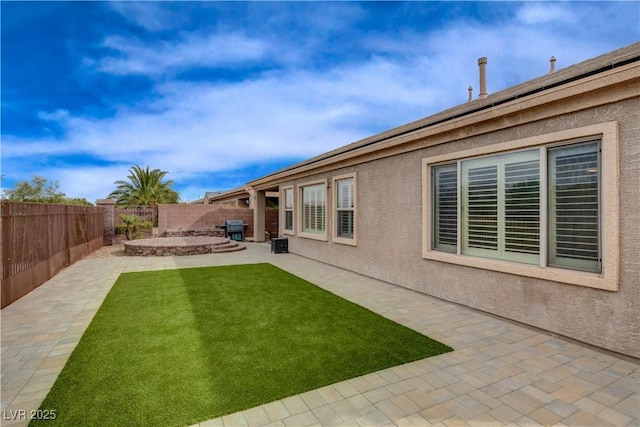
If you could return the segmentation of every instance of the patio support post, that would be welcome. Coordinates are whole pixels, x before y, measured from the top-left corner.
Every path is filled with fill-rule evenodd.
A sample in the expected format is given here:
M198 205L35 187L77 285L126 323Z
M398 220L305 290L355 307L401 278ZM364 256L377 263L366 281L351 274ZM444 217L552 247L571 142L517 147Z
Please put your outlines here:
M266 230L265 225L266 203L266 191L255 191L255 202L253 211L254 219L254 242L265 242L265 232Z

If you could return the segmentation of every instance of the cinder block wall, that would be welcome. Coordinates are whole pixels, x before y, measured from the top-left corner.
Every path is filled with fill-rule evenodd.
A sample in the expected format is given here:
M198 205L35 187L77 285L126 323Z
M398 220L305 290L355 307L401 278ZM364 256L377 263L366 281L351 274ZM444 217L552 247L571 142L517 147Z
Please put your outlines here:
M158 205L158 236L166 236L166 230L195 230L212 229L218 226L224 225L226 220L242 220L247 226L245 229L245 237L252 237L254 228L253 225L253 209L241 208L229 209L214 205L171 204L173 205Z

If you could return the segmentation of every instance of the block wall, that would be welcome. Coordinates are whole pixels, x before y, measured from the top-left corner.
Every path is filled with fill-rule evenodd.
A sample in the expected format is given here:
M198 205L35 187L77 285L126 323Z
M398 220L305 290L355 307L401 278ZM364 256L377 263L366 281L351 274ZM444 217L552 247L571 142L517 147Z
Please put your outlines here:
M174 204L172 205L159 205L158 210L158 236L162 237L166 236L167 230L202 230L218 228L225 224L225 220L242 220L247 226L245 229L245 237L253 237L253 209L241 208L228 209L215 205L204 205Z

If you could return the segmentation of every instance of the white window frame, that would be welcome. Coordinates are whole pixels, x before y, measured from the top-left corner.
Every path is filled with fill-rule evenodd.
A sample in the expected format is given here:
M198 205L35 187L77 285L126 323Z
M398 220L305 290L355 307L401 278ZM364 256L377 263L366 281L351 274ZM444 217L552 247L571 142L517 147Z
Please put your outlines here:
M299 214L297 215L298 229L297 236L310 239L328 241L328 228L330 225L328 222L328 210L330 209L330 205L327 193L328 181L327 179L321 179L302 183L297 186L298 202L298 210ZM324 189L324 229L322 233L305 232L303 227L304 215L304 197L303 192L306 187L312 187L314 186L322 186Z
M332 224L332 242L355 246L357 245L357 204L357 184L356 173L351 173L333 177L332 180L333 195ZM350 209L339 209L338 198L339 197L338 190L338 181L353 180L353 200L354 206ZM338 210L351 210L353 213L353 237L349 238L338 236L338 228L339 224L338 217Z
M281 191L282 208L281 221L282 227L281 232L282 234L293 235L295 234L296 222L295 211L295 190L293 185L289 186L282 186ZM291 211L292 222L291 229L286 229L286 213ZM286 198L289 191L291 195L291 208L287 210L286 203Z
M423 159L423 231L422 258L455 264L558 282L612 291L618 291L619 284L619 124L614 121L573 129L451 153ZM482 258L437 250L431 248L433 215L431 171L433 166L476 157L537 147L542 147L543 153L547 146L590 137L600 138L601 153L600 158L601 174L600 213L602 270L600 274L541 265L531 265L494 259ZM546 196L546 188L541 189L541 198ZM546 260L546 252L541 252L541 260ZM547 224L540 223L541 231L546 229ZM541 176L546 176L546 171L540 170Z
M539 254L523 254L515 252L509 252L506 248L506 232L505 227L506 223L504 177L506 162L513 163L516 158L516 162L536 160L540 166L540 148L534 148L472 158L458 161L458 169L460 188L467 187L465 168L474 169L485 166L496 167L497 179L497 208L496 212L497 246L496 250L479 249L470 244L470 229L463 225L465 221L458 221L460 252L467 255L499 259L503 261L511 261L532 264L539 264ZM463 207L459 210L463 219L468 217L470 209L470 201L466 200L464 191L460 191L458 203L462 203ZM541 221L540 208L538 208L538 219ZM542 181L540 174L537 181ZM538 244L535 249L540 249Z

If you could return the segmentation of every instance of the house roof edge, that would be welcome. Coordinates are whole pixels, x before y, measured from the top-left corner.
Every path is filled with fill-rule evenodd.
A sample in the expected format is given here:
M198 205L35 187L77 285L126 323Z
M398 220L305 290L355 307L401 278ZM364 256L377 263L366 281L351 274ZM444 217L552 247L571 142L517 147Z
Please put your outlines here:
M485 98L476 99L415 121L397 127L340 147L248 182L247 186L254 187L288 172L293 173L298 169L312 165L352 151L382 143L391 139L462 117L493 108L519 98L523 98L607 71L634 62L640 62L640 41L630 45L547 74L489 95Z

